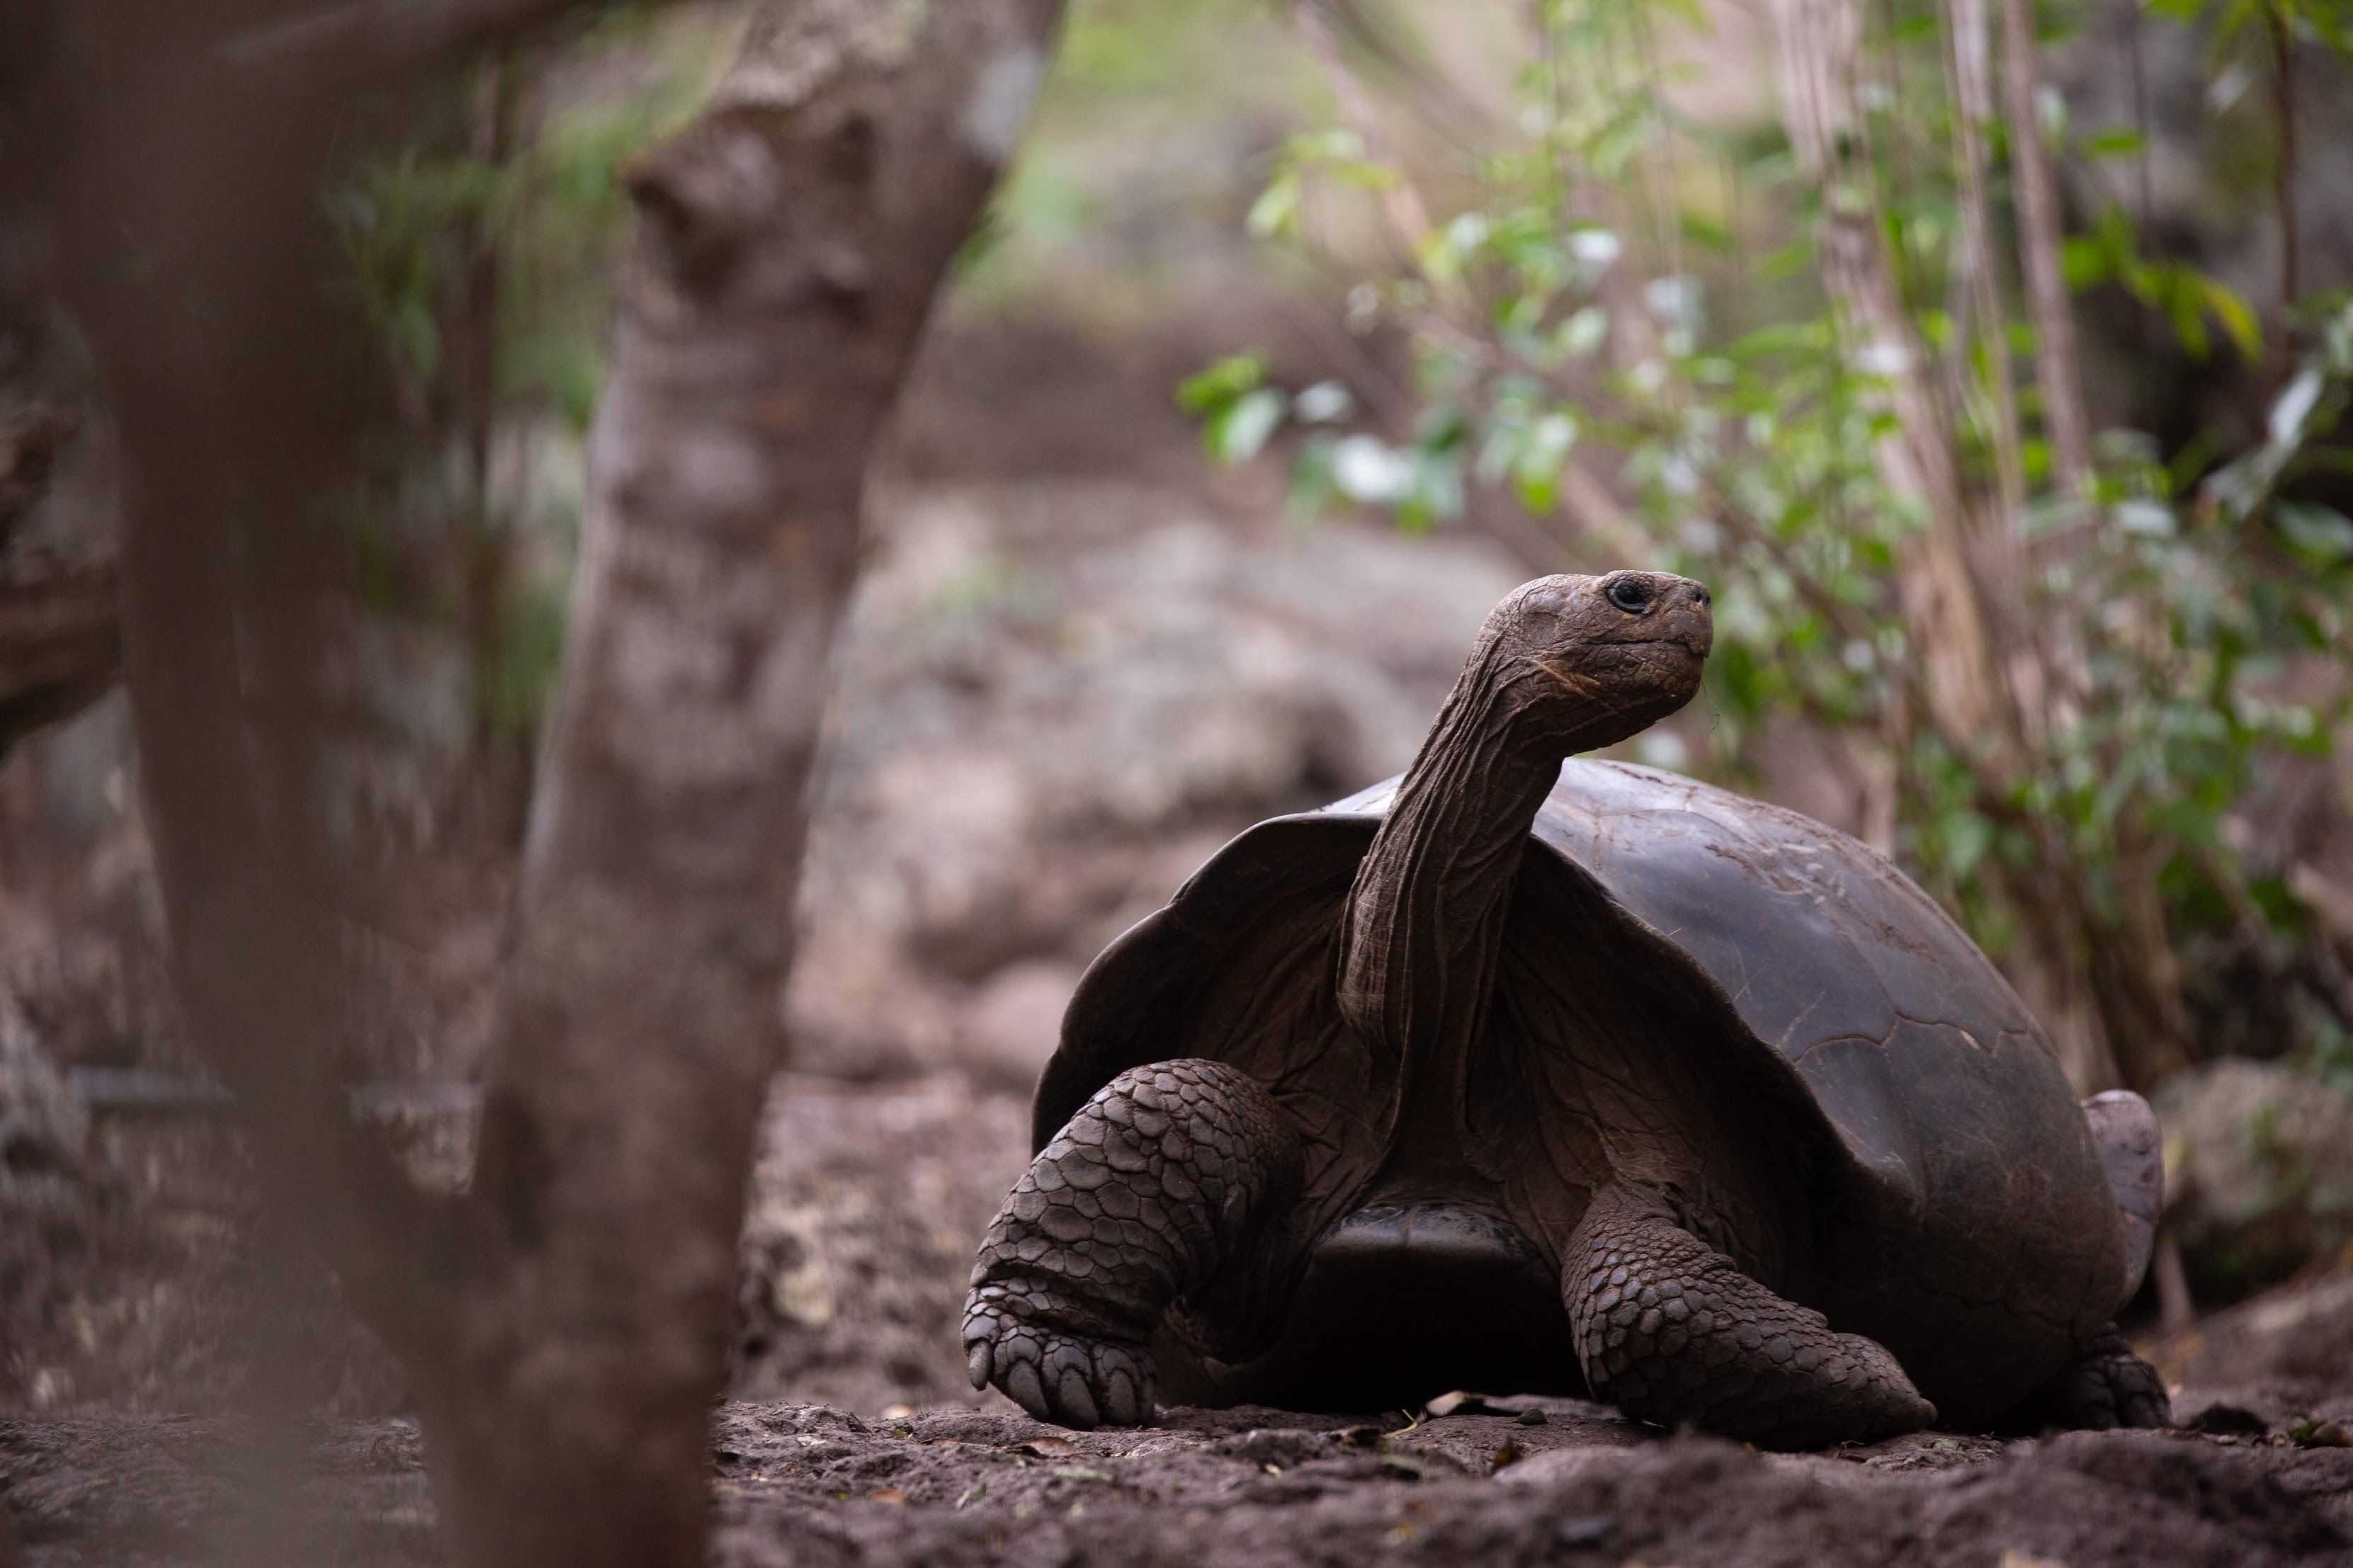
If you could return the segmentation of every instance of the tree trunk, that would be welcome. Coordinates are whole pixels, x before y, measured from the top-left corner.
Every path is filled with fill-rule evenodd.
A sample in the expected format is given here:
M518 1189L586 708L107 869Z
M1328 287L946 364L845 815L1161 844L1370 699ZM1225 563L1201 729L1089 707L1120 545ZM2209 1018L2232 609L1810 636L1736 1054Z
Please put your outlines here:
M2081 385L2072 301L2063 271L2062 213L2041 126L2042 68L2031 0L2000 0L2010 153L2027 312L2034 330L2035 357L2054 489L2073 514L2066 527L2052 531L2038 554L2046 569L2057 555L2077 556L2104 548L2094 499L2090 422ZM2078 911L2086 987L2096 1006L2106 1044L2104 1061L2088 1062L2141 1090L2188 1063L2189 1028L2179 960L2171 945L2158 879L2163 859L2148 837L2125 825L2106 872L2116 889L2113 919L2091 910L2081 885L2065 889ZM2047 606L2015 646L2042 647L2021 688L2031 734L2062 731L2079 720L2089 693L2088 658L2073 619L2074 606L2063 600ZM2055 857L2038 874L2082 881L2082 870Z
M270 1186L333 1257L351 1299L404 1359L424 1405L438 1494L460 1561L507 1567L700 1563L708 1513L707 1409L721 1385L745 1180L763 1091L783 1056L780 1010L829 645L854 574L863 477L939 285L992 190L1046 67L1060 0L796 0L767 12L705 115L629 172L640 218L605 397L590 443L591 500L556 714L535 789L501 1056L488 1089L480 1166L470 1197L427 1203L350 1123L332 1074L353 1026L339 901L350 889L317 816L314 670L322 587L336 565L333 509L365 504L361 459L387 411L367 345L330 286L337 260L319 193L354 142L353 96L338 77L299 69L283 29L267 52L220 47L221 16L253 7L86 7L0 0L0 58L29 16L58 68L26 91L80 298L120 399L131 479L126 569L133 712L186 1014L245 1107ZM465 5L369 0L337 16L425 15L442 38ZM484 0L485 13L554 10Z
M1987 129L1994 121L1991 49L1984 0L1952 0L1947 9L1947 65L1954 93L1955 163L1960 177L1957 269L1963 274L1967 310L1955 314L1968 322L1988 363L1987 382L1993 402L1992 434L2001 512L2013 519L2022 510L2025 494L2019 413L1994 246Z
M707 1501L707 1407L719 1388L746 1176L763 1089L783 1058L781 1007L828 652L857 567L862 482L939 281L981 212L1048 60L1051 0L943 0L877 7L828 0L770 12L703 118L629 171L641 236L590 449L591 499L562 687L530 830L505 1050L489 1090L477 1190L523 1255L498 1294L476 1301L433 1403L440 1415L442 1492L477 1562L635 1563L692 1561Z
M2073 317L2062 264L2059 197L2044 147L2041 110L2041 72L2031 0L2000 0L2004 49L2003 73L2010 163L2029 317L2035 331L2038 374L2042 393L2042 420L2050 447L2052 479L2064 500L2084 500L2092 473L2089 428L2078 374Z
M1862 25L1857 0L1775 0L1784 121L1799 163L1820 186L1817 241L1822 279L1855 360L1883 377L1895 427L1877 444L1878 465L1889 489L1918 508L1927 525L1900 571L1901 586L1929 715L1940 731L1965 741L1965 749L2009 751L2010 714L1994 671L1985 616L1970 572L1968 511L1956 458L1925 375L1926 356L1903 304L1883 241L1878 200L1854 94L1854 68Z
M73 715L112 687L121 665L111 426L79 343L37 259L45 247L26 218L0 195L0 756L25 735Z

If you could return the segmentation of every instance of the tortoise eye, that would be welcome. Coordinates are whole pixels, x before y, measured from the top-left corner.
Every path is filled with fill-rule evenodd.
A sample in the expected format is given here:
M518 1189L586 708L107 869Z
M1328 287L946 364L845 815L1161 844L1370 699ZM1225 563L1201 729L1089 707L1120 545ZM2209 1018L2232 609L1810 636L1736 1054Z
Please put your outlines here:
M1613 605L1629 614L1640 615L1651 606L1651 596L1647 588L1638 580L1630 577L1620 577L1611 583L1606 591L1606 596Z

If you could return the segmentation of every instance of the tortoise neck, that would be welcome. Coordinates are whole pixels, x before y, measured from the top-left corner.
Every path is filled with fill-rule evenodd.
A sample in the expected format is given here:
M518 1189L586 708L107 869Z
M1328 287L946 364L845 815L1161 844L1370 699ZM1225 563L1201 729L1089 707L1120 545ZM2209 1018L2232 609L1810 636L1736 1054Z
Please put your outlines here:
M1335 993L1341 1014L1356 1032L1399 1068L1405 1110L1458 1107L1469 1047L1481 1027L1500 951L1504 913L1527 835L1568 751L1556 714L1544 713L1560 699L1557 684L1521 661L1506 659L1493 637L1474 654L1406 773L1350 889L1340 934Z

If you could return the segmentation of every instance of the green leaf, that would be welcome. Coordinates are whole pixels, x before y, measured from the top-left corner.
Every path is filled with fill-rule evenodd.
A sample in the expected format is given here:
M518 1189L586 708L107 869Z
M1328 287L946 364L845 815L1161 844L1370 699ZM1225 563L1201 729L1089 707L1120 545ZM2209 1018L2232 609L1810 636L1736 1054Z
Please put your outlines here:
M1287 485L1287 502L1293 518L1312 520L1328 510L1338 492L1334 480L1332 456L1335 439L1327 433L1316 432L1303 442L1292 468Z
M1567 318L1556 331L1556 341L1561 352L1567 357L1581 358L1594 352L1605 341L1609 329L1609 319L1602 307L1588 304Z
M2275 447L2291 447L2301 440L2306 422L2320 400L2326 384L2320 370L2308 366L2293 378L2275 401L2267 418L2267 435Z
M1285 416L1289 402L1281 392L1269 388L1257 388L1231 400L1212 415L1204 426L1204 441L1212 457L1225 463L1240 463L1255 456Z
M1177 402L1187 412L1207 415L1259 387L1265 380L1269 366L1264 354L1251 352L1222 357L1182 382L1177 389Z
M2261 330L2254 313L2242 297L2221 280L2201 272L2198 276L2207 308L2221 321L2242 356L2252 361L2260 356L2262 344Z
M1278 174L1252 203L1245 220L1246 231L1251 237L1261 240L1295 232L1302 196L1301 182L1294 172L1287 170Z
M1946 870L1957 880L1967 880L1993 845L1996 832L1990 820L1974 812L1963 810L1948 813L1938 821L1939 835L1944 839Z
M2116 278L2119 269L2112 247L2098 235L2069 236L2062 245L2063 271L2070 291L2080 292Z
M2331 508L2315 502L2283 500L2274 504L2274 517L2291 548L2312 565L2327 568L2353 559L2353 520Z
M1329 450L1329 471L1332 483L1339 493L1363 504L1391 507L1400 502L1411 488L1413 478L1410 459L1371 435L1357 432L1335 441Z

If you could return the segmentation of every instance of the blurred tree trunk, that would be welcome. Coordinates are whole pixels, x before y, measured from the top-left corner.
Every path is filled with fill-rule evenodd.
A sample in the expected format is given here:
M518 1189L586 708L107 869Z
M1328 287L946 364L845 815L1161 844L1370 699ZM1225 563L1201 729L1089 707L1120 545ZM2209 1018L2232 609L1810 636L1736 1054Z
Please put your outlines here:
M376 433L389 427L381 369L342 294L320 194L361 137L352 79L372 58L406 68L480 36L482 17L552 14L549 4L362 1L295 18L257 3L105 7L0 0L0 56L51 64L12 104L42 135L6 153L41 164L76 293L120 406L128 477L125 584L133 714L186 1016L243 1104L269 1185L334 1258L351 1300L405 1361L424 1407L438 1493L460 1560L504 1568L700 1563L708 1517L708 1405L720 1390L745 1183L764 1089L784 1057L780 1010L829 647L855 573L863 476L940 283L993 188L1047 65L1060 0L790 0L765 12L703 116L628 172L640 221L589 458L591 498L556 712L535 788L503 1031L470 1195L428 1201L351 1123L334 1072L353 1030L348 867L320 806L318 724L322 609Z
M2036 369L2053 489L2073 515L2034 552L2036 565L2045 572L2095 543L2091 488L2094 477L2090 423L2079 369L2073 305L2064 278L2060 204L2044 138L2041 104L2042 74L2031 0L2001 0L2004 97L2026 315L2033 329ZM2084 966L2116 1076L2144 1090L2189 1062L2189 1030L2179 963L2168 930L2158 879L2162 861L2147 834L2126 831L2119 834L2113 864L2104 869L2114 890L2111 910L2093 910L2085 876L2070 867L2068 894L2086 952ZM2059 723L2068 721L2087 687L2084 652L2066 632L2069 616L2050 616L2034 693ZM2143 635L2130 626L2119 635Z
M42 238L22 212L0 195L0 755L32 731L70 717L111 688L121 672L121 635L117 596L117 531L112 491L114 474L107 416L76 335L41 273Z
M1822 279L1854 359L1883 378L1893 426L1878 444L1877 464L1891 490L1915 505L1927 524L1901 576L1929 717L1945 731L1979 738L1996 752L2015 750L2006 694L1991 678L1989 631L1968 559L1969 519L1956 457L1923 369L1927 362L1900 296L1889 257L1863 122L1855 100L1855 65L1862 18L1858 0L1776 0L1784 120L1796 157L1820 190L1816 236Z
M693 1557L706 1504L707 1407L719 1388L744 1198L763 1089L782 1061L781 1005L829 647L856 570L864 474L943 276L980 215L1046 68L1055 0L943 0L881 6L822 0L767 11L702 119L629 171L641 231L590 450L590 508L558 702L530 830L505 1049L490 1088L476 1191L530 1260L469 1313L435 1400L454 1522L482 1562L686 1562Z

